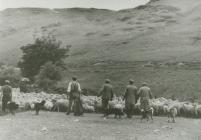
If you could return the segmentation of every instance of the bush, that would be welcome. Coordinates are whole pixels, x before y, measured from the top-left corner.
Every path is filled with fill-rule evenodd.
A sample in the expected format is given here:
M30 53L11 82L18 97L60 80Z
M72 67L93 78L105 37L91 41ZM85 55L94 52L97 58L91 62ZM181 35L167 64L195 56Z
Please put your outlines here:
M57 82L61 80L62 76L62 69L61 67L56 65L51 62L47 62L45 65L41 66L40 72L39 73L35 78L35 82L38 86L40 88L46 91L52 91L57 83Z
M10 81L12 86L14 87L18 87L19 85L20 79L22 78L21 76L21 72L20 68L17 68L12 66L2 65L0 68L0 84L3 85L5 84L5 80L9 80Z
M33 44L29 44L25 46L21 47L22 52L23 50L23 55L21 60L18 64L18 65L22 70L22 75L32 80L34 79L34 78L40 71L41 66L42 66L48 62L52 62L54 64L61 65L59 66L64 67L64 64L63 59L64 59L69 56L68 55L67 52L68 54L69 49L71 46L69 45L65 47L61 47L61 42L56 40L56 39L49 37L45 38L46 37L36 39ZM47 80L49 79L43 79L46 80L46 84L48 82L52 82Z
M55 93L60 94L67 94L68 83L64 82L57 82L57 83L54 87L54 89L53 89Z

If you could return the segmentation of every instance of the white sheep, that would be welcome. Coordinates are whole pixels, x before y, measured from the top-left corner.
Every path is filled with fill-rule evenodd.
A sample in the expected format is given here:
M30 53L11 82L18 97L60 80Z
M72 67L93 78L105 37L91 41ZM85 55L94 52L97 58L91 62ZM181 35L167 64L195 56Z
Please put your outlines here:
M68 107L69 101L64 99L61 99L53 101L53 109L51 110L59 112L63 112L67 111Z
M183 105L182 109L185 116L188 117L197 117L197 114L196 105L194 105L190 103L187 103L183 104Z

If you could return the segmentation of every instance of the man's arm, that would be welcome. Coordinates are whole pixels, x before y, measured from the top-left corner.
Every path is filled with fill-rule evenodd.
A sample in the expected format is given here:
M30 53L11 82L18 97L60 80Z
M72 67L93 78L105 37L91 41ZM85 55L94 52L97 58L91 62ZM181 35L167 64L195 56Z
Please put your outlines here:
M3 94L2 90L0 90L0 100L2 100Z
M71 97L70 96L71 86L71 81L68 85L67 92L67 98Z
M104 90L104 86L102 86L98 93L98 96L102 96L103 90Z
M140 88L137 93L137 96L140 97L141 92L141 88Z
M127 96L127 94L128 90L126 86L126 89L124 93L123 99L124 101Z
M109 100L112 100L114 96L113 88L112 86L111 93L111 99Z
M150 99L153 99L153 96L151 90L149 90L149 93Z
M138 91L138 90L136 87L135 96L135 100L136 98L135 102L136 104L139 98Z
M67 92L70 93L71 89L71 83L72 85L71 81L68 85L68 87Z
M79 83L78 84L78 90L81 94L81 87Z
M11 89L10 96L12 102L12 86Z

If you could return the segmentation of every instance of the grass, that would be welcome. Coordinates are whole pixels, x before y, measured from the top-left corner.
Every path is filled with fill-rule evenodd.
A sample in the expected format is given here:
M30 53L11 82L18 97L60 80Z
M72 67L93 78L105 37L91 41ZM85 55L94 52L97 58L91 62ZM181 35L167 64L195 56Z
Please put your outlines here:
M148 83L153 93L157 97L162 97L170 98L174 95L177 99L182 100L189 100L193 98L197 98L197 101L201 101L201 81L200 79L201 75L199 65L199 63L189 65L184 63L184 65L180 66L176 65L179 63L169 64L164 64L159 62L153 63L151 66L148 62L130 63L129 62L125 63L114 62L111 64L105 64L104 62L102 66L100 62L99 65L87 65L72 69L70 73L68 73L67 82L70 78L70 75L77 75L81 84L83 88L91 89L96 92L98 92L105 79L107 78L111 79L113 85L115 90L114 90L117 95L123 94L126 86L130 78L134 79L136 85L139 88L144 81ZM149 64L148 66L144 64Z
M169 140L197 140L200 135L200 120L192 119L177 118L175 124L171 123L167 123L167 117L154 117L154 123L148 122L140 122L140 116L134 116L134 118L130 120L124 118L120 120L119 119L115 119L110 115L109 119L105 120L101 118L101 114L86 114L82 117L67 116L63 113L45 112L41 112L39 116L35 116L30 112L24 112L22 113L17 113L16 116L12 116L8 115L0 117L0 124L1 140L11 139L16 140L20 139L21 140L37 140L41 139L46 140L53 140L57 139L62 140L119 140L123 139L128 140L132 139L137 140L147 140L145 139L154 140L162 140L160 139Z

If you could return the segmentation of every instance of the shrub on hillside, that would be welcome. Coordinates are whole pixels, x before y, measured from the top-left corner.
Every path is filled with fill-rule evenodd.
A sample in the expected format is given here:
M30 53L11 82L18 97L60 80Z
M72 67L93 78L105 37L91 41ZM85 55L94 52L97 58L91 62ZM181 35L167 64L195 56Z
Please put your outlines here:
M58 94L67 94L68 83L64 82L57 82L57 83L54 87L53 91Z
M69 56L68 55L67 53L68 53L70 47L68 44L66 47L62 47L61 44L61 42L56 40L56 39L50 37L46 37L36 39L33 44L29 44L22 47L21 48L21 49L23 53L21 61L17 64L21 68L23 76L27 77L32 80L34 79L34 78L40 71L41 66L42 66L48 62L52 62L54 64L61 65L59 66L64 67L64 64L63 59L64 59ZM50 83L52 82L47 80L49 79L43 79L47 81L45 83Z
M9 80L10 81L12 86L14 87L18 87L20 79L21 79L21 71L20 69L13 66L2 65L0 68L0 85L4 85L5 81L5 80Z
M51 62L47 62L45 65L41 66L40 70L38 74L35 78L35 82L38 86L40 88L44 90L45 91L52 91L57 83L57 82L61 80L62 76L62 68L59 66Z

